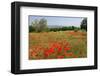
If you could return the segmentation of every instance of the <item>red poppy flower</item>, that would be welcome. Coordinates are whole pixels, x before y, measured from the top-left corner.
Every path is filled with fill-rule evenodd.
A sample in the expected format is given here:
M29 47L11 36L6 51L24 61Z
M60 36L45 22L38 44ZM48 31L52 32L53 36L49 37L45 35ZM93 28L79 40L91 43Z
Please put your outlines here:
M48 51L46 51L45 53L44 51L44 56L47 57L50 55Z
M53 47L49 49L48 52L50 53L54 53L54 48Z
M61 52L62 50L62 48L60 46L58 49L58 52Z
M72 57L73 55L73 53L72 52L64 54L68 57Z
M51 49L45 51L44 54L47 58L50 54L54 53L54 49L53 48L49 48Z
M65 47L64 50L66 51L70 50L70 47Z
M31 56L36 56L38 54L36 52L32 51L31 54Z
M57 58L61 58L60 59L65 57L63 56L57 56Z

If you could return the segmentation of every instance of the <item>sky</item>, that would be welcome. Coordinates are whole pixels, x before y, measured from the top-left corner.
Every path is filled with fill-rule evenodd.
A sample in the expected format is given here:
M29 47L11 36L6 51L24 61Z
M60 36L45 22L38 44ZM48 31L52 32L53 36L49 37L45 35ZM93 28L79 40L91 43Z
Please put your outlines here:
M47 24L50 26L51 25L55 25L68 26L73 26L80 27L81 21L85 18L83 17L69 17L55 16L39 16L33 15L29 15L28 19L29 17L28 21L29 19L29 25L31 25L32 21L34 21L36 19L41 20L39 19L45 18L47 20Z

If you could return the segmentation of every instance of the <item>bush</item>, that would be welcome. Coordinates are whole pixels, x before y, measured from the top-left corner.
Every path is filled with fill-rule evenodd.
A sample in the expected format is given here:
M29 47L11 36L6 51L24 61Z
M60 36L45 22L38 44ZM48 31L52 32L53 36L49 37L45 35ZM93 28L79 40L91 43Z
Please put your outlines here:
M29 32L32 32L36 30L30 25L29 26Z

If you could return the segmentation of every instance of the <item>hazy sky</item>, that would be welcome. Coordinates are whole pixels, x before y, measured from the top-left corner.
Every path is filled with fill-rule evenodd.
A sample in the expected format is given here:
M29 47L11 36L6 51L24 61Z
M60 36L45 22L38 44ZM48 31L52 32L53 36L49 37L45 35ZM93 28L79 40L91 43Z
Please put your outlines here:
M83 19L83 17L67 17L53 16L37 16L31 15L27 18L29 18L29 25L31 25L32 21L36 20L34 19L38 19L45 18L47 20L47 24L50 25L58 25L71 26L78 26L76 27L80 26L80 24Z

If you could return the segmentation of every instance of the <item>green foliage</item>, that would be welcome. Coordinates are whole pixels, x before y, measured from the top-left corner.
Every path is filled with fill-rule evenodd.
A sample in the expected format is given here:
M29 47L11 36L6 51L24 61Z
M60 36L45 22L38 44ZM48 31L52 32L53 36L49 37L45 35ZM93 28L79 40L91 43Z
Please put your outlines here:
M83 29L87 31L87 18L84 18L81 23L80 27L82 28L80 29Z
M46 30L47 28L47 20L43 18L39 20L36 19L32 22L32 26L34 30L32 31L37 32L41 32Z
M78 31L80 28L79 27L71 26L65 26L67 27L57 28L50 28L50 31L55 31L53 32L60 31L65 31L70 30L74 30Z
M29 32L35 31L36 30L32 27L34 26L29 25Z
M46 30L47 28L47 20L43 18L41 19L40 20L38 24L39 28L38 27L38 32L41 32Z

